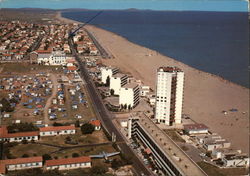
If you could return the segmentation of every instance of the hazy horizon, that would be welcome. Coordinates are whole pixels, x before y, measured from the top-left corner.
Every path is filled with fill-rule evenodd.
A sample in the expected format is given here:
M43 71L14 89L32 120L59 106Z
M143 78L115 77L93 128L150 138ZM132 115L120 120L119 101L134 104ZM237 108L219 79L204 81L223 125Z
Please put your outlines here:
M82 9L97 10L95 9L104 10L122 10L134 8L140 10L158 10L179 11L201 11L236 12L248 12L248 1L244 0L92 0L91 2L87 0L42 0L44 1L36 0L0 0L0 8L32 8L59 9Z

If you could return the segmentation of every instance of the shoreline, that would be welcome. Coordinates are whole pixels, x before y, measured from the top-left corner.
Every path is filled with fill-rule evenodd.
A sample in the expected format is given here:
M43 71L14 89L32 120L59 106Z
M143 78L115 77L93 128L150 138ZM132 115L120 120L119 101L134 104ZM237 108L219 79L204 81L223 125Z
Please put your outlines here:
M228 84L232 84L236 86L238 86L245 89L250 90L250 86L249 88L239 84L226 79L221 76L208 72L201 70L185 63L177 60L166 55L162 54L162 53L152 49L148 48L145 46L134 43L128 39L119 34L115 33L111 31L109 31L107 32L114 34L112 35L120 36L118 37L122 38L128 42L132 43L138 46L143 47L143 48L162 56L167 57L171 59L172 59L178 63L180 63L187 66L188 67L190 67L195 70L199 72L202 72L214 77L216 77L222 81L223 81ZM57 13L56 18L65 23L72 23L83 24L83 22L78 21L63 17L62 15L62 11L57 11ZM90 24L87 24L86 27L89 26L97 28L99 28L95 26ZM100 28L99 29L106 31L107 31L107 30ZM105 49L105 46L104 47Z
M245 139L249 139L249 88L240 85L213 74L199 70L155 51L131 42L125 38L112 32L110 32L92 25L86 25L86 28L93 33L100 44L114 55L115 59L102 60L103 65L109 65L118 67L122 72L131 74L134 77L143 81L144 85L149 85L154 91L155 89L156 70L159 66L166 65L172 65L180 68L185 72L184 95L184 100L183 113L189 114L192 119L199 123L203 123L209 127L212 131L217 133L231 142L234 149L240 149L249 155L249 142ZM67 23L81 23L76 21L65 18L61 16L61 12L58 12L57 19ZM234 113L228 111L232 108L237 108L240 112ZM230 113L226 116L221 113L224 109ZM152 56L145 56L149 54Z

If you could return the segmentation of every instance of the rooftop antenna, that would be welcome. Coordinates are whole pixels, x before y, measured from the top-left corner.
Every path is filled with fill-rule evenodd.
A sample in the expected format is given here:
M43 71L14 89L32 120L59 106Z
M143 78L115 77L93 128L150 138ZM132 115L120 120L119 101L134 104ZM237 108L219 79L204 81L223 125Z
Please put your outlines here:
M103 12L104 11L101 11L99 12L94 16L88 20L88 21L81 25L79 27L69 34L69 37L73 37L77 31L83 27L88 24Z

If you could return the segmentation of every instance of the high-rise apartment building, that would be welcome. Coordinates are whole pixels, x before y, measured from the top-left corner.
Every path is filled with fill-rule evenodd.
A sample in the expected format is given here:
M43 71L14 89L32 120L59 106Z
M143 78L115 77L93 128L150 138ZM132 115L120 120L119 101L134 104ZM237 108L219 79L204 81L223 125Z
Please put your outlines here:
M168 125L179 124L181 123L182 109L183 99L184 77L184 72L179 69L180 68L174 67L160 67L157 71L157 79L156 100L155 119L157 119L157 122L162 123Z

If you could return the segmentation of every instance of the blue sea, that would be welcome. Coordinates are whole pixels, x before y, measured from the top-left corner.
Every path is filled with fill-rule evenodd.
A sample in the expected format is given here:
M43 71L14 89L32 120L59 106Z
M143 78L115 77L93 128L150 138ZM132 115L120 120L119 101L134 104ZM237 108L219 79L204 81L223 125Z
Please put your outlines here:
M169 56L188 65L207 72L218 75L228 80L249 88L249 32L248 13L242 12L213 12L169 11L132 10L120 11L111 10L105 11L90 23L96 26L118 34L126 38L130 41L157 51L167 56ZM99 11L71 11L62 13L63 17L72 19L83 22L87 21Z

